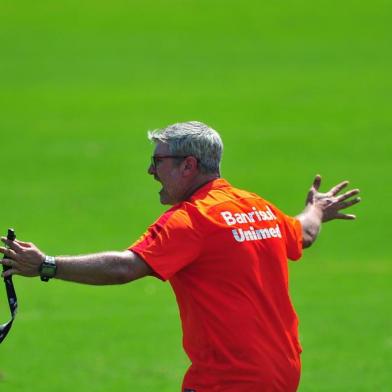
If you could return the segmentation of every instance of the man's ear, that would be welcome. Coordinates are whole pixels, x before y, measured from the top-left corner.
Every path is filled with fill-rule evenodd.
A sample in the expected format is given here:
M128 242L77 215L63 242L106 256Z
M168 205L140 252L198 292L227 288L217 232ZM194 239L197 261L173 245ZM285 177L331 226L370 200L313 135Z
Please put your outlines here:
M183 162L183 166L184 174L186 174L186 175L195 173L198 169L198 162L196 158L192 156L189 156L185 158Z

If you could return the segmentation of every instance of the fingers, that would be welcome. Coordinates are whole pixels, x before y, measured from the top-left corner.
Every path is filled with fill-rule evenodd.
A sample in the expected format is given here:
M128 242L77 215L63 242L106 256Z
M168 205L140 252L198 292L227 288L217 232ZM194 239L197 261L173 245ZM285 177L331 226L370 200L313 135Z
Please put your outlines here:
M5 259L0 260L0 264L2 264L4 266L8 267L12 267L16 266L16 262L14 260L7 258L3 258Z
M17 255L15 251L11 249L3 247L0 247L0 253L5 254L3 255L9 258L13 259L17 258Z
M13 260L5 258L5 259L0 260L0 264L1 264L6 267L8 267L8 269L3 270L1 276L5 278L14 274L18 274L18 270L16 268L16 262Z
M353 189L355 190L351 190L337 197L336 200L339 202L343 201L351 197L356 195L360 193L359 189Z
M14 240L14 242L20 245L24 248L31 248L33 244L29 242L26 242L18 240Z
M17 252L22 250L23 249L21 245L16 241L12 241L7 239L6 237L1 237L1 241L7 245L8 247Z
M318 190L321 184L321 176L318 174L317 174L313 182L312 187L313 188L316 190Z
M19 274L18 270L11 268L10 269L6 269L8 270L2 272L1 277L5 278L10 276L13 275Z
M358 197L353 199L343 202L338 203L338 209L344 209L354 205L360 202L361 200L362 199Z
M344 181L331 188L331 189L328 193L334 196L336 195L349 184L349 181Z
M336 217L335 219L352 220L356 219L356 215L352 214L346 214L338 213L337 215L336 213Z

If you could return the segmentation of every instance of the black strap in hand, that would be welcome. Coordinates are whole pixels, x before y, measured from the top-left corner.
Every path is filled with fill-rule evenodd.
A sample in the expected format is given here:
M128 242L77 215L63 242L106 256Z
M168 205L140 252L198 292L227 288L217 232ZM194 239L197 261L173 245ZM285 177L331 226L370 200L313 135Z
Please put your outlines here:
M12 275L4 278L8 300L10 310L11 314L11 320L4 324L0 324L0 344L4 340L12 326L14 320L16 316L17 308L18 307L16 294L12 280ZM13 241L14 241L16 237L13 229L8 229L7 239ZM3 265L3 271L12 268Z

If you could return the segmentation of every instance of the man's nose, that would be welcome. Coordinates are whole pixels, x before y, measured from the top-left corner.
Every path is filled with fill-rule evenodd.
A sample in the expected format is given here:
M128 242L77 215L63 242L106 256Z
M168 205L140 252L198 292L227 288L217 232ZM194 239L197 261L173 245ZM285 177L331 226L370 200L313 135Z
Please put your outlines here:
M151 163L148 168L148 173L149 175L153 175L156 173L156 169L155 168Z

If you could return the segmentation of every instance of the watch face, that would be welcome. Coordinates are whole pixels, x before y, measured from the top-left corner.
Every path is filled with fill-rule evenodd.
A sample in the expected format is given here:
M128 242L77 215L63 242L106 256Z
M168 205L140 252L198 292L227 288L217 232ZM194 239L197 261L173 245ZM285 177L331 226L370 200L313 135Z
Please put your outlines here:
M56 271L56 266L53 265L49 265L44 263L42 266L41 271L41 275L43 276L52 277L55 275Z

